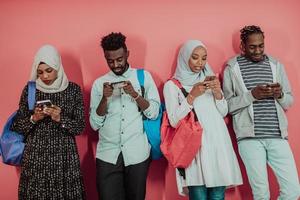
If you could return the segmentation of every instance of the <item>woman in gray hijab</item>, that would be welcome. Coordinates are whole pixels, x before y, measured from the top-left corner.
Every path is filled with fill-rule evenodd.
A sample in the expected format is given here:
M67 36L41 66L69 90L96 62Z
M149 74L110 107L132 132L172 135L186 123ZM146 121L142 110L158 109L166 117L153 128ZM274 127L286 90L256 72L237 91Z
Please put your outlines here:
M223 119L226 115L228 110L226 101L224 98L218 78L213 72L207 62L207 51L205 45L201 42L197 40L188 40L181 48L178 55L176 71L173 78L177 79L182 85L185 91L180 89L170 80L165 83L163 92L168 116L170 123L173 127L190 112L194 110L199 122L203 129L201 146L195 157L187 168L183 169L176 169L176 176L178 189L180 194L184 195L188 194L191 200L204 200L209 199L220 200L225 198L225 188L228 187L242 184L242 179L239 166L237 160L228 132L226 125Z
M69 81L64 71L58 51L52 45L44 45L37 51L32 67L31 80L36 82L36 100L37 104L33 111L29 111L27 104L27 86L23 89L16 118L13 123L12 130L23 133L26 139L26 143L21 165L21 173L19 185L19 199L23 200L37 199L41 200L58 199L74 199L78 200L85 199L85 194L82 175L80 169L80 162L75 140L75 136L80 134L83 130L85 125L83 100L80 87L76 84Z

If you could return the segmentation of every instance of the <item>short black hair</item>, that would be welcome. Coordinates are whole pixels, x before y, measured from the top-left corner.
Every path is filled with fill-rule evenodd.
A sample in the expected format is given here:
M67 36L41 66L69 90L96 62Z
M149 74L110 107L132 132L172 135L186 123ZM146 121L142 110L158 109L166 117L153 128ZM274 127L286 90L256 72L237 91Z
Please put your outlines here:
M121 48L122 48L127 51L127 47L125 43L126 39L126 35L125 37L121 32L117 33L113 32L103 37L101 41L101 45L104 51L112 51L117 50Z
M263 38L264 37L264 33L259 26L253 25L249 25L251 26L246 26L240 30L240 37L241 41L245 44L246 43L249 36L253 34L262 34Z

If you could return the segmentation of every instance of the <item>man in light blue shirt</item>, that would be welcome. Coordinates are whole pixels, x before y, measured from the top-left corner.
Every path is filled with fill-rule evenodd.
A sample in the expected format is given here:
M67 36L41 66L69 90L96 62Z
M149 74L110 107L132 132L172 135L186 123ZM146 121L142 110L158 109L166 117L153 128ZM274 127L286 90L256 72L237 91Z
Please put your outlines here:
M125 43L126 37L121 33L112 33L102 38L101 45L104 51L105 58L111 71L95 80L91 93L90 116L90 123L93 129L99 131L99 141L97 145L96 158L97 187L99 199L104 200L144 200L146 192L146 181L150 160L150 146L143 128L143 115L150 119L155 119L159 112L160 100L156 85L149 72L145 71L145 76L144 99L137 77L137 71L129 65L127 61L129 52Z

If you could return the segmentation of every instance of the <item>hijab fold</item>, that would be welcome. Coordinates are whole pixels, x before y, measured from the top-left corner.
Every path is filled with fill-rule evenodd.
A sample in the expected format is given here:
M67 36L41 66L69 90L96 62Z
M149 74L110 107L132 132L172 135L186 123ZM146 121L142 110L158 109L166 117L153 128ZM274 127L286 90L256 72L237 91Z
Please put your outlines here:
M54 93L64 91L68 86L69 82L64 70L61 60L61 58L56 48L50 45L43 45L37 52L35 56L34 61L32 65L32 70L30 80L32 81L36 81L36 88L41 91L47 93ZM57 77L55 81L50 85L46 85L39 77L38 79L37 71L38 67L41 62L42 62L48 65L57 71Z

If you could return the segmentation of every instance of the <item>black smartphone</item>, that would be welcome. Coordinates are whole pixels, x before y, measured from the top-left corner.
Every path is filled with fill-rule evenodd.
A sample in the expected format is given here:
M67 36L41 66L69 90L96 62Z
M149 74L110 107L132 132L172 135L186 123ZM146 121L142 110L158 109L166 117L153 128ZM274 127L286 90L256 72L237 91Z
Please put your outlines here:
M36 102L36 106L42 108L47 107L51 107L52 105L52 104L51 100L41 100Z
M273 88L275 87L278 87L280 85L277 83L270 83L265 86Z
M111 85L114 89L118 89L123 88L126 84L126 82L124 81L120 81L118 82L112 82Z
M204 81L211 81L215 79L217 77L215 76L206 76Z

